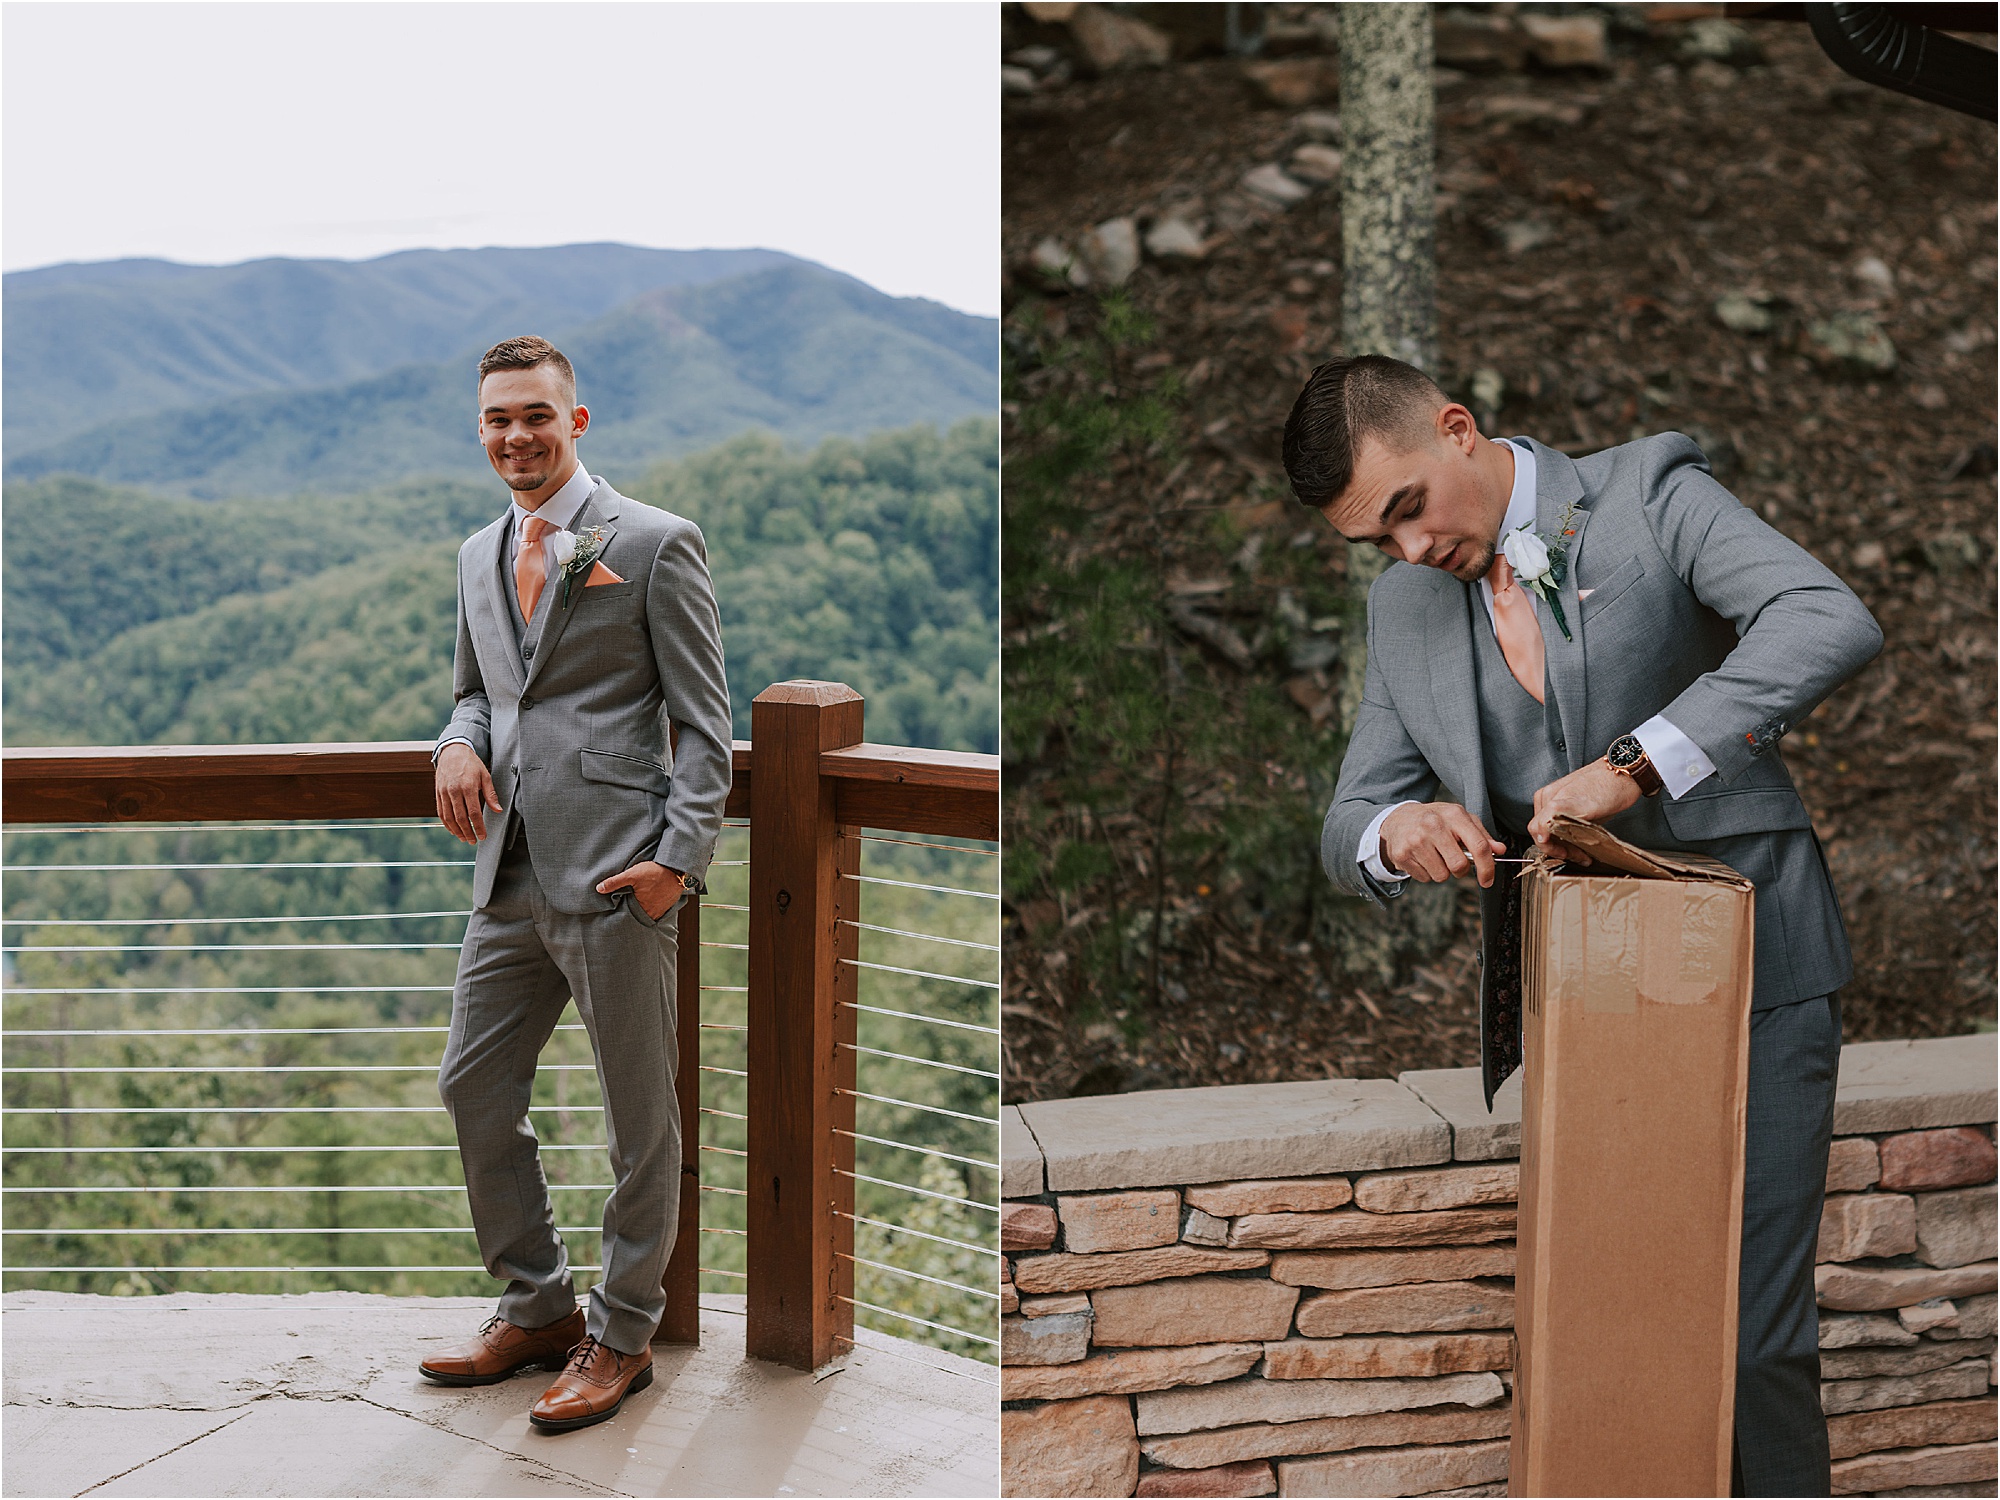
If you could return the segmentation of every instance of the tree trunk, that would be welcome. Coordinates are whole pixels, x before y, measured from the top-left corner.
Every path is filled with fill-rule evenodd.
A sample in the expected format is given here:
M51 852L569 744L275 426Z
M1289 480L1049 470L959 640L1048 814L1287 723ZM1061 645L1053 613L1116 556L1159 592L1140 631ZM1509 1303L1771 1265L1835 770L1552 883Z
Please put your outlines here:
M1341 182L1343 273L1341 352L1345 355L1384 354L1437 375L1437 338L1434 161L1433 6L1415 3L1349 3L1341 6L1340 81L1343 151ZM1366 663L1365 598L1369 587L1386 562L1373 545L1348 550L1348 588L1355 624L1342 636L1341 728L1351 732L1361 696Z

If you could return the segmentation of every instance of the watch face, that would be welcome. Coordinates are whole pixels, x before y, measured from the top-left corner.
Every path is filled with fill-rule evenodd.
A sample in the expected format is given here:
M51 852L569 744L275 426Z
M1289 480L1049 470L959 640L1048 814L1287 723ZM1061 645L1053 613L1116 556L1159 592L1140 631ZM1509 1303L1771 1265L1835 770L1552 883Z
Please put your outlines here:
M1607 762L1614 767L1623 767L1633 765L1644 756L1643 748L1634 736L1626 735L1613 742L1607 750Z

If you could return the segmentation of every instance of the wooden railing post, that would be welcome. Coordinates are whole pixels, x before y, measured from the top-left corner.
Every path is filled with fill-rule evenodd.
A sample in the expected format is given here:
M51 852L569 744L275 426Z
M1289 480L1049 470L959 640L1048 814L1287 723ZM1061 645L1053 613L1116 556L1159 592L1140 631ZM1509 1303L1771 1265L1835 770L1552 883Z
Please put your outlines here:
M860 887L842 873L858 873L858 841L835 821L835 783L820 774L821 753L857 745L862 741L863 701L844 684L797 681L772 685L753 701L754 790L752 795L748 977L747 1354L796 1368L814 1370L839 1355L852 1332L851 1281L852 1190L853 1139L853 1053L840 1043L852 1034L854 1012L839 1003L843 989L851 1000L853 967L838 960L856 955L855 929L842 925Z

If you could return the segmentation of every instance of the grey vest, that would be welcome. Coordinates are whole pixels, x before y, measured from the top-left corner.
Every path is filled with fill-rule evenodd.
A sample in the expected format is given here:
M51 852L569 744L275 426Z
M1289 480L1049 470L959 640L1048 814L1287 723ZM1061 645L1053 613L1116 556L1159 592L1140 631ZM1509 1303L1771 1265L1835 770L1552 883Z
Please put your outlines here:
M1525 840L1536 791L1569 773L1554 692L1544 680L1545 704L1537 704L1511 673L1475 584L1467 586L1472 598L1474 672L1479 702L1481 747L1486 782L1499 834Z

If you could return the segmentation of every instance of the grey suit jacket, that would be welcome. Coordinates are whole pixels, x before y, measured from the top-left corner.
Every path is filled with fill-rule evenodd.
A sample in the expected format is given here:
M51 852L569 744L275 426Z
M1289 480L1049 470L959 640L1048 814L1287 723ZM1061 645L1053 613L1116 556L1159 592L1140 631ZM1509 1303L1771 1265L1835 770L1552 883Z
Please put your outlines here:
M1606 825L1634 844L1712 852L1757 881L1756 1003L1761 1007L1831 991L1852 975L1845 933L1806 810L1777 749L1779 738L1879 652L1882 634L1866 608L1833 573L1742 505L1710 476L1701 449L1680 433L1665 433L1575 460L1529 439L1537 463L1536 532L1552 538L1569 503L1576 503L1568 574L1558 594L1574 638L1566 642L1546 610L1538 609L1568 770L1579 769L1655 714L1662 714L1707 754L1717 771L1679 799L1647 798ZM1435 801L1441 787L1492 831L1495 822L1485 780L1472 658L1474 620L1487 625L1472 588L1435 569L1396 563L1370 588L1365 691L1322 833L1322 865L1338 887L1374 900L1390 894L1361 869L1355 852L1368 823L1381 808L1403 800ZM1489 973L1499 911L1498 882L1482 895ZM1806 841L1785 848L1811 857L1772 858L1767 847L1788 836Z
M517 642L502 579L510 512L476 533L460 548L453 715L438 741L464 736L489 768L506 812L488 816L475 861L474 906L490 901L508 812L518 812L532 851L538 879L553 906L574 913L612 909L618 899L597 893L596 882L648 858L701 879L713 856L731 780L731 717L716 606L700 529L680 516L628 499L593 475L594 486L572 528L602 527L607 541L599 559L625 581L588 587L576 579L565 605L560 577L547 583L523 644ZM669 725L678 732L678 747L670 750Z

